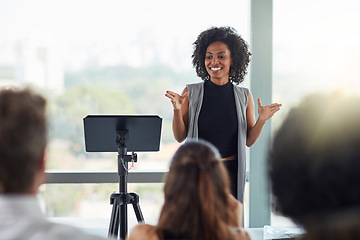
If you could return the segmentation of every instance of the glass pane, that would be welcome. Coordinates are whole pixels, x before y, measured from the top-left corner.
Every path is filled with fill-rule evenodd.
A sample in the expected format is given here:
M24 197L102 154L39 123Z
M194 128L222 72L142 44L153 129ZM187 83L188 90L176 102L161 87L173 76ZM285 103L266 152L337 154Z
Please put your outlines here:
M360 20L358 2L350 0L336 1L319 0L315 1L307 0L274 0L274 60L273 64L274 68L273 89L274 102L279 102L283 104L281 111L274 117L274 131L279 126L290 108L299 102L301 98L310 93L329 91L345 91L360 92L360 69L358 65L360 58L360 30L357 24ZM288 224L287 219L273 217L272 225Z
M139 153L139 162L134 168L141 170L167 170L169 160L178 146L173 137L171 128L172 114L171 104L164 95L166 90L182 91L186 84L199 81L191 64L192 44L200 32L212 26L233 26L245 39L249 40L248 19L248 0L223 0L220 6L228 6L225 11L214 11L214 6L220 5L218 1L210 0L183 1L165 0L148 1L144 0L129 1L107 0L63 0L59 1L33 0L0 1L0 85L33 85L49 99L50 141L47 157L48 161L47 169L87 170L116 169L116 153L85 153L82 119L89 114L156 114L163 118L160 152Z

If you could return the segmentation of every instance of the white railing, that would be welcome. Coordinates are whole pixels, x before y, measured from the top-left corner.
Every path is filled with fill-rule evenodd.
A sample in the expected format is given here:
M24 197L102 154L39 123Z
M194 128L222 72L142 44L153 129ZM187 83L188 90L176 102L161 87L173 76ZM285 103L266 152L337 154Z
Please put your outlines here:
M119 177L118 172L114 171L74 171L52 170L47 170L47 179L46 184L70 184L75 183L79 184L84 183L119 183ZM128 179L128 183L161 183L166 172L167 171L129 171Z

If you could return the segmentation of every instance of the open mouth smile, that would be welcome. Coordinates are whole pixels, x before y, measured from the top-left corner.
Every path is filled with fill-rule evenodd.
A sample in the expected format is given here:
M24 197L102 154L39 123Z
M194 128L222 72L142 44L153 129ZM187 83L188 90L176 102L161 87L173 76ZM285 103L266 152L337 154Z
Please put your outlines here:
M217 71L223 69L220 67L213 68L215 67L213 67L209 68L213 71Z

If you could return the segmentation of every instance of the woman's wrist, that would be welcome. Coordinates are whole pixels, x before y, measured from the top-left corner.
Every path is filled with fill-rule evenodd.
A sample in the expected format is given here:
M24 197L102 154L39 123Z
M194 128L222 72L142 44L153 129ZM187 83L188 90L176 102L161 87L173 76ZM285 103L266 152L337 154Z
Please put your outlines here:
M264 125L266 123L267 119L262 119L259 115L257 122L259 122L259 123Z

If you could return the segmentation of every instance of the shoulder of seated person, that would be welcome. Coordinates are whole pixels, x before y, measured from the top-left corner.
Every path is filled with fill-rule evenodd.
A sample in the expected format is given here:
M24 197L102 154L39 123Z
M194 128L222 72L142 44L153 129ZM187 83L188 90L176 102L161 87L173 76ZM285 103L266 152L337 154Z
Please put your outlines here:
M134 227L129 236L129 240L145 239L154 240L158 240L158 238L155 232L155 226L154 226L147 224L139 224L135 226Z
M240 227L234 227L232 228L231 229L231 230L236 240L250 240L250 236L248 232L244 229Z

